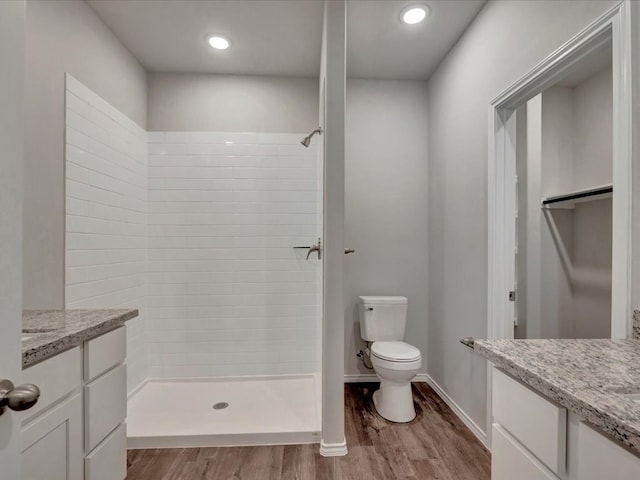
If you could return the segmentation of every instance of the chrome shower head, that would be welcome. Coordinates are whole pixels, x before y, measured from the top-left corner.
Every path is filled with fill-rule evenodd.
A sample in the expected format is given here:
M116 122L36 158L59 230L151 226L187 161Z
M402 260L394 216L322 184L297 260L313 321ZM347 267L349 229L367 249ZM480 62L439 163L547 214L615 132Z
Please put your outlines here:
M312 138L316 133L318 134L322 134L322 132L323 132L321 127L318 127L318 128L305 137L301 140L301 144L305 147L309 147Z

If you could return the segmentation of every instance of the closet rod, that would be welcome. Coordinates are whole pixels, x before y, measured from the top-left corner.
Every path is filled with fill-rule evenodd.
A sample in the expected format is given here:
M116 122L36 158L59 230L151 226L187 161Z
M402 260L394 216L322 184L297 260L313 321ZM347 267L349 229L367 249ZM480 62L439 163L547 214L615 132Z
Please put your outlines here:
M543 205L549 205L557 203L585 198L595 196L612 193L613 191L613 186L606 186L598 188L589 190L588 191L576 192L565 195L560 195L541 200Z

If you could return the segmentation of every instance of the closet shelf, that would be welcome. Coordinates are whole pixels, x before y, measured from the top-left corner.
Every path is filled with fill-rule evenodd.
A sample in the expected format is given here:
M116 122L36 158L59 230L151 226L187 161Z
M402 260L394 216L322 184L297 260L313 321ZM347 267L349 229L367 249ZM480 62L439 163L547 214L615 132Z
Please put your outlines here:
M610 184L600 186L587 188L559 195L550 196L542 199L542 208L572 208L577 203L603 199L612 197L613 189L613 185Z

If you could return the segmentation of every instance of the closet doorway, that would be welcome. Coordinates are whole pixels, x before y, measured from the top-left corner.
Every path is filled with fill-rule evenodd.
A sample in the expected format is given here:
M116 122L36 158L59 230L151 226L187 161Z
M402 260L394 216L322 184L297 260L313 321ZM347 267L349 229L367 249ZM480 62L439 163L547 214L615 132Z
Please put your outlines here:
M490 106L489 165L489 245L488 338L563 338L596 337L626 338L630 332L631 306L633 223L633 132L638 129L638 114L632 110L634 95L631 72L637 66L634 59L638 52L632 28L632 3L624 2L612 9L552 54L493 101Z
M611 338L612 276L613 123L612 45L610 39L570 67L560 80L516 109L516 223L514 307L514 338Z

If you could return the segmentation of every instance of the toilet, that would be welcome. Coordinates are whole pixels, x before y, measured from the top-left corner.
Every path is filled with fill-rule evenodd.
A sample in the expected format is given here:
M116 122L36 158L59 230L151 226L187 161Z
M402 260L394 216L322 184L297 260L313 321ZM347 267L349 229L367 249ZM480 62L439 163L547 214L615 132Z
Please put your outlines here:
M411 379L415 376L422 365L421 353L419 349L403 341L407 316L407 298L399 296L359 296L359 310L361 338L369 345L368 351L371 362L380 380L380 389L374 393L373 399L376 410L382 417L393 422L409 422L416 416L411 389Z

